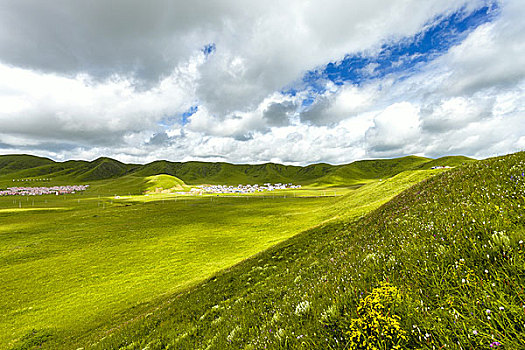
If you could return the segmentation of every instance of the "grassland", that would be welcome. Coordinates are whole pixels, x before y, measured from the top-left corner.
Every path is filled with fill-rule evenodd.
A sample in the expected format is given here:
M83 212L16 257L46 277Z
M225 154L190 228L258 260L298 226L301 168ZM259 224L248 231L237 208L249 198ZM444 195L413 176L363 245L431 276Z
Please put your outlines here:
M201 313L227 299L242 300L252 293L250 310L258 313L260 299L265 293L272 299L277 289L301 287L300 278L292 284L285 279L280 286L270 287L270 276L283 276L282 269L303 271L302 262L310 248L296 250L297 244L326 246L317 234L336 234L339 227L360 220L402 191L442 170L426 170L435 165L456 165L468 163L470 159L455 157L439 160L411 157L385 161L363 161L344 166L317 165L308 167L288 167L269 164L258 166L238 166L222 163L209 164L156 162L145 166L125 164L104 158L91 162L73 161L62 163L30 156L0 157L0 187L13 186L12 179L54 177L50 183L27 182L15 184L24 186L89 183L89 190L79 195L0 198L0 235L2 242L0 273L0 309L5 310L0 317L0 347L12 349L97 347L164 348L168 346L187 348L261 345L255 332L241 342L233 341L243 324L236 323L240 316L251 327L260 327L260 321L241 313L230 315L236 322L223 325L233 333L220 341L214 325L222 324L223 316L209 320ZM304 184L302 191L279 191L239 197L227 195L192 197L153 192L157 189L187 189L198 181L205 183L261 183L271 177L270 182L287 181L294 175ZM229 282L215 284L221 292L214 296L203 281L210 278L215 282L227 278ZM284 246L292 249L293 253L281 253L277 265L273 253ZM245 269L256 268L265 279L246 275ZM285 343L268 341L265 345L282 347L292 343L287 334ZM173 302L181 313L172 315ZM183 297L172 297L184 291L192 291ZM170 174L181 174L180 180ZM157 171L165 175L150 175Z
M164 174L157 175L146 177L146 181L147 186L145 192L149 193L159 191L171 191L169 192L178 191L184 191L188 189L188 186L181 180L173 176Z
M4 198L0 201L0 232L2 239L0 274L1 315L0 320L0 345L3 349L13 340L35 329L49 329L63 337L88 333L91 329L109 321L118 322L120 312L131 309L124 317L133 316L133 310L193 285L207 277L281 241L325 219L326 215L319 208L334 200L329 198L275 199L271 200L259 199L240 200L236 198L170 200L166 198L144 201L118 201L79 194L56 198L52 196L22 199L22 208L18 208L20 199Z
M336 199L335 205L346 208L346 214L291 238L183 293L167 299L156 308L126 324L116 324L104 334L84 339L77 344L96 349L226 349L230 348L271 349L519 349L525 348L525 220L523 214L525 203L525 152L478 162L448 171L422 181L385 203L381 200L367 208L351 198L371 198L366 186L375 186L379 198L387 199L403 176L364 186L355 191L355 195ZM423 174L407 174L418 177Z
M144 196L136 195L145 189L163 185L170 187L185 186L182 182L166 176L144 178L137 175L126 175L119 178L92 182L89 191L73 195L32 197L0 197L0 233L2 240L0 279L1 309L6 311L0 317L0 348L28 349L42 345L48 348L69 348L101 338L115 326L138 319L167 303L178 293L195 287L204 280L306 230L324 223L362 215L384 203L395 194L437 171L408 171L389 179L373 181L362 187L329 189L313 187L300 191L280 191L268 196L257 195L240 197L219 196L187 197L159 194ZM121 195L122 199L116 200L115 194Z

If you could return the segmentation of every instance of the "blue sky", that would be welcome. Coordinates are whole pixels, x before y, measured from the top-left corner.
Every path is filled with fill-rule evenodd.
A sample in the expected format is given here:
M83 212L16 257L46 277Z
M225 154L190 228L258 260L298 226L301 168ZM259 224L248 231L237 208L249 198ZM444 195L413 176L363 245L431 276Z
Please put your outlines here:
M450 48L465 39L470 32L482 24L492 21L498 14L499 6L497 2L491 2L469 11L464 7L455 12L445 15L438 15L426 24L422 31L412 36L402 38L393 42L384 43L379 48L347 55L341 60L331 62L327 64L307 72L296 86L284 90L283 93L294 94L301 90L311 91L309 96L303 100L302 106L306 107L315 102L315 95L324 93L326 89L327 80L337 85L351 84L359 86L373 80L381 79L388 75L396 75L396 79L406 79L409 75L414 74L424 65L447 52Z
M413 35L381 44L378 49L373 48L366 51L345 55L343 59L334 61L306 72L299 82L293 82L290 87L282 90L283 94L295 95L302 90L308 92L301 102L299 110L304 110L316 102L316 97L326 92L327 81L339 86L349 84L358 86L374 80L380 80L389 75L395 75L397 80L403 80L415 73L426 64L447 52L452 47L460 43L477 27L492 20L497 17L499 10L498 2L490 1L476 8L470 9L463 7L449 14L440 14L425 23L421 31ZM178 119L182 126L186 125L193 114L197 113L198 105L193 105L178 118L168 118L158 125L165 127L170 126ZM216 43L211 43L204 46L202 50L206 58L216 52ZM171 124L165 121L171 119Z

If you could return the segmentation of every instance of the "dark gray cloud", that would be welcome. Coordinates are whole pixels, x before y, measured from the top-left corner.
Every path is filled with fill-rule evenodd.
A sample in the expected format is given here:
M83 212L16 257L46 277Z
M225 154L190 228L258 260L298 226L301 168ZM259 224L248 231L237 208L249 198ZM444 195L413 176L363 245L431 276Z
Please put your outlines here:
M13 65L43 71L70 74L85 72L95 77L103 78L117 74L126 76L133 75L140 79L158 80L160 76L166 75L193 51L209 43L214 38L210 29L217 30L227 18L235 13L237 9L226 2L154 0L150 1L128 0L100 1L77 1L59 0L51 2L44 2L37 0L7 0L0 3L0 21L2 25L0 32L0 61Z
M289 118L290 114L294 112L297 108L295 104L291 101L286 101L281 103L273 103L268 106L263 113L263 117L267 123L268 126L277 126L275 127L285 126L289 124Z
M54 142L40 142L36 145L33 144L29 145L21 145L5 143L0 142L0 150L7 151L11 150L14 148L28 153L39 152L55 153L66 152L70 152L79 147L78 143Z
M173 141L173 140L168 134L164 132L159 132L161 133L154 134L145 144L148 146L169 146Z
M332 113L328 112L333 103L336 96L332 95L328 96L319 96L316 100L314 104L300 113L300 117L301 121L311 123L315 125L323 125L335 121L337 117Z

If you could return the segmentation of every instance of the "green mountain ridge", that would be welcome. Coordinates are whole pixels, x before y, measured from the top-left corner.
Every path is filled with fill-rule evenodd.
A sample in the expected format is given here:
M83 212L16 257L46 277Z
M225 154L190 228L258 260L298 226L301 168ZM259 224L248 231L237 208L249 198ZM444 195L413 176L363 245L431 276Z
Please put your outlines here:
M44 166L55 163L51 159L33 156L27 155L2 155L0 158L0 175L16 172L21 170Z
M56 162L50 159L27 155L5 155L0 157L0 180L19 179L47 177L59 181L85 182L121 178L127 176L135 176L146 177L161 174L173 175L190 185L194 184L211 183L231 185L242 183L252 183L277 182L319 186L344 186L361 184L373 179L386 178L407 170L427 169L435 165L444 165L455 166L474 161L471 157L453 156L434 159L413 156L391 159L364 160L342 165L333 165L321 163L304 166L296 166L268 163L254 165L246 164L233 164L221 162L212 163L192 161L188 162L173 162L161 160L142 165L134 164L126 164L113 159L104 157L91 161L71 160L63 162Z

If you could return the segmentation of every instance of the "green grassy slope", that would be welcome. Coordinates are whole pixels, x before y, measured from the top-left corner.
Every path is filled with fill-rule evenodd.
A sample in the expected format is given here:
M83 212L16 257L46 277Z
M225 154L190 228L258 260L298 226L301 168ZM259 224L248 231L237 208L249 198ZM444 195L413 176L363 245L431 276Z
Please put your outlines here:
M137 174L146 175L152 175L160 173L170 174L179 178L190 184L214 183L221 184L258 183L273 182L287 182L302 183L313 180L326 172L312 171L302 172L303 167L293 166L288 166L270 163L257 165L237 165L226 163L215 163L197 162L175 163L164 161L159 161L145 165L143 169L137 171ZM309 169L323 169L327 171L334 168L333 166L313 165Z
M0 175L15 172L20 170L33 168L47 165L55 163L50 159L28 155L2 155L0 158Z
M368 160L357 161L347 165L338 166L335 170L317 180L315 184L325 186L353 180L356 183L361 183L367 180L374 179L387 178L404 171L419 168L424 164L432 161L431 159L422 157L410 156L394 159Z
M351 218L359 217L386 202L389 198L419 181L438 172L432 171L413 171L398 175L390 180L370 184L362 187L352 192L352 195L335 199L323 199L324 205L316 200L311 203L318 208L318 212L313 212L309 211L304 208L294 213L280 206L278 202L265 200L270 206L274 207L276 215L286 222L299 220L303 221L302 224L313 223L320 223L324 220L337 221L338 217ZM47 346L51 348L74 347L64 338L56 338L57 334L49 332L53 335ZM270 230L279 230L276 225L279 224L269 217L268 220ZM123 315L128 315L128 319L137 316L136 310L128 310L126 313L122 312ZM151 304L142 314L147 314L149 310L157 308L160 304ZM233 208L225 208L234 217L238 215ZM265 217L269 213L258 212L254 212L255 215ZM220 229L225 230L228 226L221 226L221 222L218 222ZM114 327L110 324L103 327L108 330ZM45 329L35 334L46 334ZM78 337L71 340L74 344L76 339L78 343ZM64 340L68 345L64 347ZM206 216L206 211L201 214ZM102 349L108 344L103 344ZM53 343L54 339L59 343ZM240 205L247 205L240 202ZM220 214L214 217L219 218ZM101 334L99 329L97 334ZM88 339L92 335L87 335ZM245 280L243 276L241 281ZM193 299L191 303L196 302ZM241 284L243 288L245 284ZM210 302L214 302L212 298Z
M525 152L507 156L485 160L447 171L417 184L366 216L360 217L359 202L352 202L352 194L336 205L348 208L340 219L310 230L268 250L195 288L166 302L158 309L108 331L103 338L84 342L96 349L221 349L234 348L257 349L388 349L395 348L442 349L446 348L483 349L495 348L514 349L525 348L525 220L523 213L525 202ZM386 181L373 186L390 186L392 182ZM387 198L389 189L385 187L382 197Z
M117 181L112 179L97 182L86 193L59 197L41 197L20 199L22 208L10 198L0 198L0 233L4 248L0 255L1 307L5 312L0 318L0 349L8 344L16 349L28 349L43 343L49 348L77 348L74 344L93 337L98 338L114 327L163 305L171 296L257 253L322 222L338 220L339 216L359 216L377 207L408 186L439 171L413 171L400 174L391 180L373 183L351 191L355 196L308 198L278 198L250 197L242 198L212 197L146 202L117 201L112 198L97 197L99 193L113 190L117 182L124 188L147 184L142 177L124 176ZM167 176L160 176L161 183Z
M374 179L386 178L407 170L424 169L429 169L433 164L454 166L470 160L464 157L449 157L445 160L434 160L426 158L411 156L394 159L389 159L358 161L350 164L336 166L320 163L303 167L282 165L270 163L255 165L240 165L225 163L187 162L183 163L163 161L156 161L145 165L125 164L109 158L100 158L91 162L81 161L54 162L48 159L29 156L0 156L0 187L5 186L13 179L40 178L44 177L53 179L53 184L78 183L121 178L126 176L145 177L161 174L165 174L177 177L188 184L198 184L209 183L235 185L241 183L256 183L275 182L320 186L347 186L366 183ZM138 186L133 192L141 191Z
M186 184L181 180L173 176L164 174L159 174L161 175L157 175L151 176L146 178L147 182L145 191L150 192L154 191L157 189L163 190L167 190L172 189L180 191L187 189Z
M446 156L444 157L438 158L425 163L418 167L418 169L429 169L435 166L444 166L455 167L470 163L476 160L471 158L463 156Z
M84 193L75 195L14 198L0 197L0 237L2 244L0 255L0 349L5 349L13 340L22 338L22 348L43 334L51 334L53 339L61 339L53 348L68 348L63 341L127 319L150 305L194 284L326 219L326 214L322 209L332 198L265 199L254 197L244 199L234 198L193 198L140 203L95 197ZM37 335L33 336L32 328L38 330Z
M128 165L112 159L108 158L99 158L94 161L89 163L83 168L78 171L76 175L79 180L89 181L90 180L98 180L119 177L128 174L130 170L134 168L134 165Z
M0 183L17 179L40 178L51 178L56 182L61 182L68 181L74 183L102 180L120 177L134 172L139 166L132 164L125 164L109 158L99 158L91 162L71 160L64 162L56 162L47 159L30 156L16 156L16 162L8 162L12 156L0 156Z

